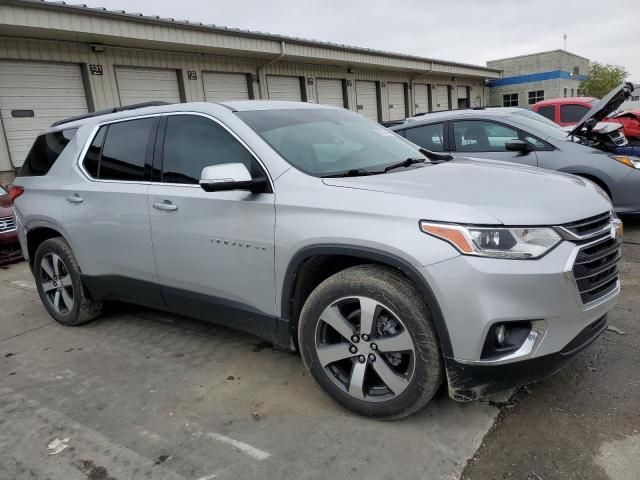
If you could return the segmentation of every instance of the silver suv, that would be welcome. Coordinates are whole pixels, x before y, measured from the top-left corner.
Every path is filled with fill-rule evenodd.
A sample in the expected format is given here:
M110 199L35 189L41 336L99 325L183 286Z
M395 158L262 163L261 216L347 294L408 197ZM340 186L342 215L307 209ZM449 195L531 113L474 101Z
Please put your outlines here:
M588 180L506 163L457 159L429 152L359 115L342 109L302 103L249 101L217 104L195 103L129 109L62 122L40 134L9 194L14 202L21 244L47 311L61 324L76 325L98 317L106 300L131 302L203 319L252 332L289 351L298 350L309 373L337 402L362 415L397 418L411 414L427 403L445 381L452 399L467 401L544 377L595 339L607 326L607 315L618 293L621 226L606 195Z

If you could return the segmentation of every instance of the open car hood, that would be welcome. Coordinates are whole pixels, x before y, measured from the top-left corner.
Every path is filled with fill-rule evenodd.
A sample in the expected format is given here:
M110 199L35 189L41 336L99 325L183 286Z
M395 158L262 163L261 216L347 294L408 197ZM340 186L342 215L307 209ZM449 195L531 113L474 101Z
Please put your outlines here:
M584 135L590 133L595 126L609 115L618 109L624 101L631 97L634 87L632 83L628 82L623 82L595 104L582 118L571 131L569 135Z

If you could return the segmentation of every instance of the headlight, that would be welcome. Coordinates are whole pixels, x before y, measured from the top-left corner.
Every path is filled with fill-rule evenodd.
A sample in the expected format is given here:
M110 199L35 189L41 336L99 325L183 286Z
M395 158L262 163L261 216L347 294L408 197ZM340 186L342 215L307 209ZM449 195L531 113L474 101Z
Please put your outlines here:
M629 156L623 155L611 155L610 158L612 158L617 161L626 165L633 168L640 169L640 158L636 157Z
M463 254L497 258L514 259L532 259L539 258L553 248L561 241L561 237L554 229L541 227L524 228L520 227L509 228L478 227L433 223L421 220L420 227L423 232L448 242Z

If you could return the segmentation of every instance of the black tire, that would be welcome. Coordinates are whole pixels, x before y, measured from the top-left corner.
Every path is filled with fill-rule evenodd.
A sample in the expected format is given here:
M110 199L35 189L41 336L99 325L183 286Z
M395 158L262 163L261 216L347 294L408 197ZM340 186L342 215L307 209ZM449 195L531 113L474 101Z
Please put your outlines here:
M67 242L61 237L57 237L46 240L37 248L34 258L33 271L40 298L48 312L57 322L67 326L75 326L89 321L99 316L102 310L102 302L93 300L88 295L82 283L79 266ZM64 306L61 311L55 307L51 296L55 294L56 289L49 290L55 293L45 293L45 284L51 285L51 281L43 267L43 260L48 261L55 255L62 261L61 270L66 278L67 273L70 280L66 291L71 293L72 303L71 308L66 308L66 302L61 302ZM58 291L63 287L57 286Z
M443 377L443 364L437 337L427 305L412 283L400 274L390 269L373 265L350 267L330 277L320 284L308 297L301 312L298 333L299 346L304 365L319 385L332 397L349 410L365 416L392 419L405 417L417 411L427 404L440 387ZM380 302L375 308L376 313L384 306L402 322L402 331L407 330L413 343L412 375L403 391L392 398L382 401L368 401L365 385L363 399L356 398L348 393L350 378L342 387L336 379L334 363L327 364L327 369L321 365L317 347L319 331L323 328L320 317L327 308L332 308L351 295ZM359 358L353 357L339 362L352 362L353 367L348 363L342 363L347 370L351 368L352 376ZM383 362L382 353L377 357L366 368L376 368L375 361ZM379 325L381 316L372 315L373 323ZM364 340L359 347L364 352ZM378 337L380 341L392 337ZM382 379L376 373L373 378ZM371 331L376 332L376 326ZM345 337L341 335L340 342ZM350 348L357 345L352 343Z

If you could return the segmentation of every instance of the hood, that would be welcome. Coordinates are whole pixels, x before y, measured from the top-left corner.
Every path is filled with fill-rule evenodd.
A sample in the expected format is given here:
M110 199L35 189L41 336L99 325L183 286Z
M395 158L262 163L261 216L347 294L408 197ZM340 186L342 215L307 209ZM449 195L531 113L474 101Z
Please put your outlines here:
M583 117L575 126L570 133L570 135L582 135L587 134L593 129L596 124L604 119L613 112L617 110L624 101L631 97L634 87L632 83L628 82L623 82L595 104Z
M606 122L598 122L591 128L591 132L598 134L607 134L623 128L622 124L618 123ZM574 129L574 126L565 126L560 128L568 133L568 135L571 135Z
M329 186L359 189L393 194L422 199L427 202L424 219L474 223L474 220L447 217L446 204L451 205L451 211L460 211L460 207L470 207L479 212L477 223L484 223L488 215L505 225L514 226L557 225L575 221L606 212L612 208L604 193L600 192L595 185L576 176L547 171L534 167L525 167L504 162L464 158L388 174L341 178L326 178L322 181ZM428 202L433 202L430 209ZM435 213L429 217L430 211Z
M3 207L0 206L0 218L8 217L13 216L13 211L11 207L7 208Z

